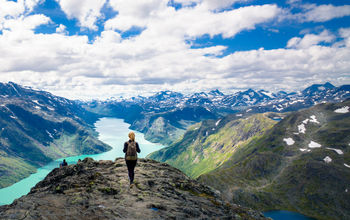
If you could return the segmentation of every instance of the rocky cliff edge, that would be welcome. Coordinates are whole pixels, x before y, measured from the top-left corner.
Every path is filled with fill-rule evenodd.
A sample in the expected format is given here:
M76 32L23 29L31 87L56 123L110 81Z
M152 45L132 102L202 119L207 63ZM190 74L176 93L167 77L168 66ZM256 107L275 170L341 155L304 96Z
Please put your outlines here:
M261 213L232 204L227 203L221 199L219 195L208 187L191 179L177 169L166 164L147 159L139 159L135 172L135 187L129 188L127 170L124 158L118 158L114 161L95 161L88 157L78 164L54 169L45 179L32 188L29 194L16 200L10 205L0 206L0 219L118 219L122 218L135 219L186 219L190 218L203 219L265 219Z

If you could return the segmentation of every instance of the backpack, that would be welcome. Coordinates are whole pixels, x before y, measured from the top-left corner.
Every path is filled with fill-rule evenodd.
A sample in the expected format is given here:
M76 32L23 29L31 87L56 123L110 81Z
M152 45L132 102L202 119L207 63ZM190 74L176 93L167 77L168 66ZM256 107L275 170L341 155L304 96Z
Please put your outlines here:
M137 155L136 142L134 141L130 141L132 142L128 142L128 146L126 154L126 160L137 160Z

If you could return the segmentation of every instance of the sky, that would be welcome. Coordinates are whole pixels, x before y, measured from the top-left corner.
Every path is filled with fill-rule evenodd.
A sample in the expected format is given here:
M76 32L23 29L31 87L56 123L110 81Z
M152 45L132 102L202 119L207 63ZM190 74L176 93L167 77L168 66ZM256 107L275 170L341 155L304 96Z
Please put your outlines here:
M330 82L336 85L350 84L350 2L346 0L281 0L275 1L261 0L84 0L0 0L0 82L13 82L72 99L105 99L110 97L148 95L163 90L169 90L188 93L218 89L226 94L249 88L273 91L298 91L312 84Z

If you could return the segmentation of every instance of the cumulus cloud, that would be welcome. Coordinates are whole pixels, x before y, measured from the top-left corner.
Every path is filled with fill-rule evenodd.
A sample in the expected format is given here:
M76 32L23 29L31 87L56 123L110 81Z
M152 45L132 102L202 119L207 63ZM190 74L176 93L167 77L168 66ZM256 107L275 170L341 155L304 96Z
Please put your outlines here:
M320 6L315 5L311 5L309 6L307 11L303 16L304 21L322 22L334 19L334 18L338 18L350 15L350 5L338 6L334 6L330 4L328 5L318 5Z
M303 38L297 37L295 37L289 40L287 44L287 47L290 48L308 48L312 46L317 45L321 43L329 43L333 42L336 38L337 37L329 32L330 31L324 30L323 32L318 35L312 34L306 34Z
M56 29L56 33L66 34L69 32L66 30L66 26L62 24L60 24Z
M134 26L149 28L148 32L154 32L160 34L195 37L207 34L211 36L222 34L224 38L232 37L242 30L254 29L257 24L265 22L275 17L280 11L276 5L269 5L242 7L238 9L216 13L210 11L207 7L203 7L204 3L192 8L186 8L176 11L171 7L167 7L166 2L161 0L143 1L135 1L131 4L126 0L119 0L110 3L113 8L120 13L116 17L106 22L105 28L108 29L125 31Z
M102 8L106 2L106 0L82 0L84 1L78 0L56 0L59 4L62 9L70 19L74 18L78 20L81 26L89 29L96 30L97 30L97 28L96 23L97 19L101 17L101 12L100 12Z
M229 7L238 1L191 1L197 4L176 10L167 5L167 1L157 0L136 0L132 1L117 0L107 3L119 14L105 23L105 28L100 35L89 41L88 37L83 35L70 36L65 34L66 26L56 23L56 34L37 34L33 30L40 25L52 22L49 17L42 15L25 15L25 9L7 9L14 16L5 20L3 32L0 36L0 81L12 81L46 90L71 98L106 98L120 94L130 94L134 95L166 89L189 92L217 87L228 92L233 88L296 89L310 80L310 84L327 80L340 83L349 82L350 62L350 28L340 28L336 35L326 30L317 34L309 33L289 40L286 48L270 50L263 49L246 51L237 51L224 56L225 46L219 45L194 49L185 41L207 34L211 36L221 35L225 38L233 38L242 31L254 29L259 25L277 18L282 10L275 5L248 6L235 9ZM90 5L84 1L69 1L59 0L61 7L70 18L77 18L83 27L96 28L96 20L102 16L100 12L106 1L95 1ZM138 36L122 38L122 32L136 26L144 29ZM341 45L332 44L340 37ZM215 9L229 8L225 11Z
M202 6L211 10L218 10L226 8L231 6L236 3L249 1L247 0L223 0L219 1L215 0L176 0L173 2L180 3L183 7L189 6L201 4Z
M19 0L15 2L14 1L0 0L0 6L1 4L0 11L0 30L4 29L7 24L9 20L12 21L19 17L23 16L32 12L35 7L36 6L43 1L39 0Z
M302 1L296 0L286 2L290 4L291 8L284 9L283 17L282 15L281 20L285 19L290 20L296 20L300 22L325 22L330 20L347 16L350 16L350 5L335 6L331 4L318 5L314 4L303 4ZM290 12L294 9L297 9L303 11L299 13L294 13Z
M341 28L339 31L339 33L342 39L343 37L344 41L343 39L344 46L350 47L350 28Z

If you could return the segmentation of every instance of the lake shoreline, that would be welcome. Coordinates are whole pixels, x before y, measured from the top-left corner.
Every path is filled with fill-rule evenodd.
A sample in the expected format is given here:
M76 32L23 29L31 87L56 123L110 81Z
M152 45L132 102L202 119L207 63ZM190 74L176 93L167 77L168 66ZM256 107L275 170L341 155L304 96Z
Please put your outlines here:
M27 194L34 185L42 180L55 168L57 168L64 158L70 164L74 164L80 159L82 160L87 157L91 157L95 160L110 160L114 161L116 157L124 157L123 148L124 142L128 140L128 133L133 130L128 129L131 126L122 119L109 117L104 117L95 122L94 129L98 134L98 139L112 147L111 150L98 154L84 155L80 155L56 159L52 161L44 166L37 168L36 172L21 180L7 187L0 189L0 204L6 205L12 203L14 199L18 198L23 195ZM139 154L139 158L146 157L150 153L165 147L162 145L146 141L143 134L137 131L134 131L136 135L136 140L139 144L142 152Z

